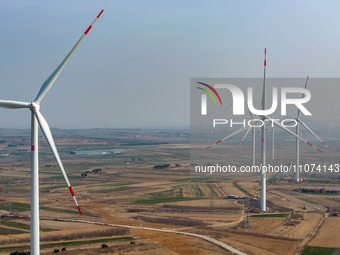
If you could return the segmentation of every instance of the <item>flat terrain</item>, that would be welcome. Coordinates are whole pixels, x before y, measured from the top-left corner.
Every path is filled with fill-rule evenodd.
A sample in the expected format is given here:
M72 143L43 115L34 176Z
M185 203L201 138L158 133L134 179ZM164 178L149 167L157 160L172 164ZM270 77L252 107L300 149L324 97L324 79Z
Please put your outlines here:
M227 244L247 254L271 255L276 254L293 254L297 248L310 234L318 224L326 211L340 212L340 194L328 193L340 186L340 181L321 174L311 177L311 173L304 174L305 181L298 184L289 182L289 178L283 176L279 178L274 174L268 174L267 189L267 205L270 209L268 214L259 211L259 200L254 199L248 203L244 200L224 199L228 195L256 197L260 196L259 173L242 174L238 173L209 178L190 178L190 151L188 130L114 130L108 129L69 131L56 129L52 130L62 160L84 215L80 217L76 209L60 171L44 139L39 138L40 148L40 204L42 248L42 254L54 254L53 249L67 248L62 254L137 254L231 254L218 246L196 237L131 228L134 227L148 227L163 230L174 230L205 235ZM0 156L0 216L0 254L6 254L17 249L28 249L29 244L30 198L30 142L28 130L0 130L0 152L6 152L6 156ZM308 243L309 247L319 247L340 248L338 243L340 217L327 217L315 237ZM235 157L235 162L231 159L230 163L242 163L250 159L247 155L241 154L250 152L250 147L246 144L245 149L239 148L235 145L222 145L223 149L231 149L230 155ZM116 150L121 149L122 153L83 155L71 155L69 151L88 150ZM281 149L276 154L282 156L277 162L285 164L291 160L292 152ZM317 160L313 151L302 149L306 159ZM123 230L116 227L97 225L101 223L127 225ZM216 159L224 157L226 152L222 151L214 151ZM64 220L84 220L98 224L63 221ZM302 189L319 189L315 193L302 192ZM335 155L325 152L326 158L331 159ZM244 227L248 218L250 227ZM109 248L100 248L105 243ZM88 177L80 177L84 173ZM332 148L337 148L335 143Z
M321 227L319 232L316 236L308 245L311 246L327 247L340 248L339 238L340 232L340 218L336 217L331 217L333 218L329 218L325 219L324 223Z

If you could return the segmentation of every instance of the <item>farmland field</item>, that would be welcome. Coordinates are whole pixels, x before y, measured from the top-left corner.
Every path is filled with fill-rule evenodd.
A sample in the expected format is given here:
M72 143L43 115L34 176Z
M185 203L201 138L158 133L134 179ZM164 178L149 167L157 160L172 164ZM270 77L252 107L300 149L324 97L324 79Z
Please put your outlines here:
M257 174L243 175L237 174L211 178L192 178L189 174L190 167L188 137L187 131L141 130L109 130L86 130L83 135L69 136L68 131L57 131L56 142L68 175L83 213L80 217L53 157L50 153L45 140L41 139L40 186L40 206L42 247L42 254L54 254L53 249L64 245L69 253L87 254L80 249L85 249L94 254L105 254L100 242L106 242L109 246L107 251L127 254L189 254L229 254L225 249L195 237L158 232L140 228L154 228L160 230L173 230L203 234L230 245L248 254L268 255L281 254L293 254L296 249L313 231L327 209L330 205L334 213L340 206L340 199L335 195L306 194L290 189L302 187L314 187L332 190L338 185L335 180L320 179L300 184L288 183L285 178L269 177L267 197L267 203L270 207L267 213L260 212L259 205L260 187ZM8 255L16 246L24 248L29 246L30 202L30 159L27 152L17 152L31 146L27 135L22 135L6 137L6 143L0 143L0 151L9 151L9 156L3 158L0 167L0 212L3 217L0 221L0 254ZM330 250L340 247L338 243L340 224L337 217L327 217L315 237L308 241L303 254L319 251L324 247ZM128 149L122 153L99 155L69 155L70 150L112 150L118 148ZM99 224L118 224L126 226L128 230L124 235L108 237L101 235L110 227ZM247 204L248 200L224 199L227 195L235 195L241 198L247 196L254 198ZM97 233L98 241L88 237L91 233ZM232 146L235 156L243 150ZM244 227L247 216L249 210L249 227ZM239 156L236 161L240 162L247 157ZM290 219L292 211L298 219ZM17 144L17 147L8 147L8 143ZM224 154L216 152L216 159ZM87 222L76 222L83 219ZM85 172L87 177L81 177ZM133 241L135 246L129 243Z
M338 217L333 217L329 218L326 218L323 225L321 227L319 232L316 236L308 245L311 246L325 247L340 248L339 238L340 232L340 218Z

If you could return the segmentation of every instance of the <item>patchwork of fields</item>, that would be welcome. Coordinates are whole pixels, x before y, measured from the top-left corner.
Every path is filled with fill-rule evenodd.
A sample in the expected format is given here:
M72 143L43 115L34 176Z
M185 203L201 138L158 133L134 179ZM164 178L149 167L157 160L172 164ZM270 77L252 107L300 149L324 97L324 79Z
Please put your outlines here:
M340 208L340 200L337 195L311 194L299 193L291 189L313 186L333 190L338 184L333 181L326 182L322 179L314 179L309 183L288 183L286 179L272 178L268 183L267 202L270 208L269 213L260 213L258 209L258 199L253 201L224 199L228 195L256 197L260 195L258 175L242 176L232 175L221 178L190 178L189 146L186 142L180 143L169 142L165 138L158 144L146 144L126 146L132 141L138 144L133 133L126 132L124 142L110 139L108 134L101 134L102 138L57 136L56 139L66 170L84 214L80 217L58 168L53 165L54 160L48 149L45 141L41 139L40 190L40 201L42 253L52 254L54 248L60 249L64 246L70 252L85 249L99 255L104 250L99 247L104 242L109 245L108 251L119 250L125 254L229 254L217 246L193 237L129 229L110 236L105 235L114 230L107 227L91 224L59 221L59 219L81 220L164 229L180 230L207 235L232 246L248 254L270 255L275 254L293 254L316 227L327 210L331 207L334 213ZM7 143L0 144L0 150L6 150L9 143L18 145L10 147L15 153L5 158L0 167L0 213L3 217L0 221L0 254L7 254L16 247L26 249L29 245L30 197L29 174L30 164L29 153L15 151L26 148L29 142L21 137L9 137ZM340 225L340 217L327 217L315 236L307 244L301 254L332 254L340 246L338 240ZM89 150L102 149L108 150L117 148L121 144L132 149L120 154L94 155L70 155L68 151L83 149ZM171 133L167 136L182 137L178 132ZM170 165L164 169L153 167L165 164ZM248 219L250 228L244 227ZM87 177L81 177L81 173L87 173ZM102 169L93 173L92 169ZM89 237L92 233L98 238ZM135 246L129 243L133 241Z

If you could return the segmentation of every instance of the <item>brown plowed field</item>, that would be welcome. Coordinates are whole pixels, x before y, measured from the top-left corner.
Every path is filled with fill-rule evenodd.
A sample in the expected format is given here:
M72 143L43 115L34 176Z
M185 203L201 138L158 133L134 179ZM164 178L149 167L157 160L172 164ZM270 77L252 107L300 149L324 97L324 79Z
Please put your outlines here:
M312 241L308 243L308 245L313 246L327 247L340 248L339 235L340 237L340 218L338 217L329 217L331 218L326 218L324 222L316 236Z

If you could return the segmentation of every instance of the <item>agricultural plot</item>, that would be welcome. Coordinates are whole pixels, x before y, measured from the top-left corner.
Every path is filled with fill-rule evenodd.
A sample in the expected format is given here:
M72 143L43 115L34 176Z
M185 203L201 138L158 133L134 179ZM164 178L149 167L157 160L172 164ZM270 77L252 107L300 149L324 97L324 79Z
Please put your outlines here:
M170 189L157 192L149 193L146 197L135 200L135 203L139 204L143 204L143 203L147 204L166 203L173 202L188 201L198 199L208 198L212 195L217 198L216 190L215 192L214 184L206 183L189 182L189 183L182 184L174 186ZM211 184L213 188L211 190Z
M311 201L303 198L294 192L284 192L276 190L270 189L268 193L268 199L269 199L274 203L281 206L295 210L300 211L298 210L303 210L304 207L307 206L307 211L319 211L321 212L326 211L326 208Z
M243 192L234 185L233 182L221 182L217 184L223 189L227 196L228 195L235 195L239 197L241 197L245 196L244 192Z
M270 232L270 234L278 236L282 236L290 238L298 239L302 239L308 235L317 225L323 216L321 213L305 213L303 214L303 218L302 220L298 219L286 219L286 221L280 226L276 229Z
M241 188L254 196L260 196L260 187L259 182L239 181L238 184Z
M269 235L283 224L285 218L277 217L250 217L249 222L250 220L250 228L239 228L238 231L249 233L269 234Z
M340 237L340 218L338 217L329 217L331 218L326 218L324 222L319 231L315 237L309 244L308 242L308 246L329 247L336 248L340 248L339 235Z
M189 178L189 144L151 144L155 141L137 141L135 132L147 132L143 130L119 132L120 138L116 140L105 130L100 130L100 139L56 137L62 158L79 203L84 213L82 219L91 221L124 224L131 226L138 226L175 229L196 233L205 233L212 236L249 254L263 255L294 254L294 250L316 225L322 214L308 212L327 204L336 207L338 201L332 196L294 193L290 195L290 183L268 183L267 199L272 211L268 214L258 213L254 209L250 218L250 228L237 227L244 219L244 201L223 199L226 195L260 196L258 175L243 175L236 179L230 179L233 175L216 178ZM49 152L46 144L42 141L40 198L41 220L42 236L46 237L104 230L103 226L47 220L47 218L62 218L79 219L78 213L58 168L53 166L45 167L55 161ZM0 206L1 213L8 214L10 201L12 214L27 218L7 221L0 225L0 240L4 240L10 234L14 236L21 233L28 239L30 205L29 204L29 154L20 155L20 163L8 163L9 156L1 167L0 187L4 191ZM126 254L225 254L218 247L195 238L130 229L131 238L138 243L140 238L146 242L145 251L131 250L120 250ZM308 245L314 249L323 245L333 249L337 240L339 224L333 222L319 230L324 240L318 235ZM115 149L121 145L125 148L133 148L132 152L113 155L68 155L69 151L83 149ZM93 254L101 254L95 248L98 243L86 243L86 239L81 241L74 239L67 244L67 251L77 253L79 248L93 249ZM291 224L285 224L287 212L295 210L297 214L303 213L305 218ZM230 145L238 165L251 159L239 154L243 150ZM88 177L81 179L80 174L95 168L102 168L103 172L99 174L90 173ZM329 185L330 190L339 184L333 183L311 183L304 186L320 186ZM154 165L170 164L169 169L153 169ZM250 207L258 209L259 200L250 201ZM216 152L216 158L221 158L222 153ZM303 210L304 205L308 206L308 210ZM65 245L68 240L60 240ZM300 184L292 184L298 188ZM17 164L14 169L11 164ZM163 142L169 142L164 138Z
M260 255L264 254L269 255L275 255L273 254L279 255L294 254L295 249L299 243L299 241L285 240L280 240L280 238L267 238L261 237L254 235L250 235L234 234L232 233L227 235L229 237L218 239L228 244L233 245L242 249L247 253L251 254Z
M29 232L26 231L19 230L17 229L4 227L0 227L0 235L2 236L11 235L24 234Z
M303 255L332 255L338 250L335 248L317 247L312 246L306 246L303 251L302 254Z
M201 198L205 197L209 197L210 193L210 189L208 194L204 192L209 190L206 189L207 184L189 183L188 184L177 186L175 187L174 192L174 196L186 197Z
M327 195L319 194L321 195L307 194L301 194L301 196L318 204L325 206L336 207L340 208L340 202L335 199L340 197L339 196L333 195Z

